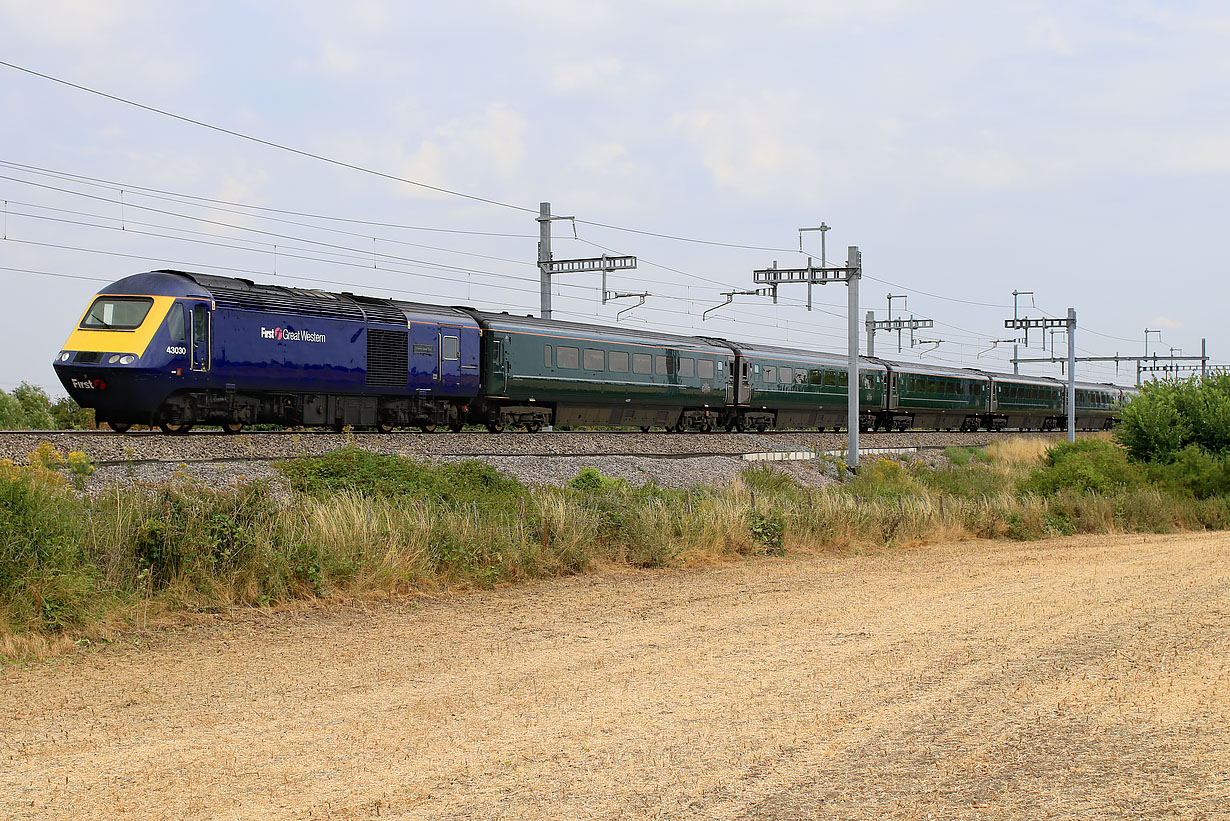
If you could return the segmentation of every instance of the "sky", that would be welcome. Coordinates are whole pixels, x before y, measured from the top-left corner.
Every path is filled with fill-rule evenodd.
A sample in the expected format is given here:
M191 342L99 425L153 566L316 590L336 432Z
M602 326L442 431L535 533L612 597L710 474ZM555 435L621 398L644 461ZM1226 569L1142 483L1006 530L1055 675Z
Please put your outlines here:
M1022 317L1059 317L1076 308L1078 356L1138 355L1148 353L1198 355L1205 337L1212 363L1230 363L1226 226L1230 212L1230 6L1222 2L902 0L476 0L472 2L216 2L0 0L0 152L0 390L28 381L62 394L50 363L95 292L131 273L168 267L291 285L529 314L539 312L537 207L552 203L553 242L555 259L634 254L638 269L610 274L607 291L652 295L602 302L599 273L555 276L555 318L845 352L846 286L815 287L809 312L805 286L783 287L778 302L740 294L722 309L724 291L753 289L752 270L820 261L820 233L797 230L826 223L825 261L839 265L854 244L863 256L859 319L892 313L934 320L915 337L877 334L877 356L1011 372L1013 292ZM1135 364L1081 363L1078 378L1133 384ZM1066 355L1066 337L1034 331L1021 357ZM1059 376L1058 365L1026 363L1021 372Z

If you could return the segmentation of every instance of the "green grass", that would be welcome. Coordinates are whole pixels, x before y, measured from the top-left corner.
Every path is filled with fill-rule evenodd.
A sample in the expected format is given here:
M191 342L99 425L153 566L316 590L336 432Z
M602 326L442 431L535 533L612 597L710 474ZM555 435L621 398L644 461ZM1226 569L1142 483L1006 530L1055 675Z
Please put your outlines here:
M182 478L154 487L120 488L85 497L71 485L81 468L47 450L26 467L0 462L0 655L13 646L12 636L96 636L102 625L140 626L151 612L211 610L232 605L265 606L298 598L493 585L589 571L598 566L668 567L811 549L841 549L976 537L1031 539L1079 533L1179 531L1230 527L1224 463L1197 455L1159 467L1132 463L1112 441L1052 447L1044 459L972 458L933 469L918 461L868 461L857 477L822 488L805 487L786 473L767 466L748 467L729 487L676 490L650 484L637 487L589 468L564 487L529 487L477 460L437 465L347 448L319 457L289 460L280 467L292 489L289 500L264 483L244 483L218 491Z

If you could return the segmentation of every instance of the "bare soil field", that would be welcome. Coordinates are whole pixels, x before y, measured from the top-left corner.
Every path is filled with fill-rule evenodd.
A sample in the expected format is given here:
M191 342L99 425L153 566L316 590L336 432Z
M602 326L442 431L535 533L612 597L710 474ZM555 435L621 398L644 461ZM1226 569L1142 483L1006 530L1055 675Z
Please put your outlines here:
M976 542L848 555L791 556L711 569L600 574L502 590L272 613L244 612L208 625L151 633L69 659L0 671L0 818L556 818L879 819L1230 818L1230 534L1088 537L1037 543Z

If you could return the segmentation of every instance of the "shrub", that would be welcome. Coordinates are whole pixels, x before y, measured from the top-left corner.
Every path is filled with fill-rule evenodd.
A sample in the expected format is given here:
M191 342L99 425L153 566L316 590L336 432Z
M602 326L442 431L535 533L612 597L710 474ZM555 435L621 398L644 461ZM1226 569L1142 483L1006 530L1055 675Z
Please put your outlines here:
M1215 455L1230 454L1230 373L1219 371L1202 378L1150 382L1142 386L1141 391L1120 413L1121 423L1114 434L1134 458L1143 461L1168 461L1176 457L1179 451L1193 444Z
M39 465L23 468L12 467L10 462L0 473L0 619L19 629L40 628L55 632L86 622L101 604L97 592L97 578L84 547L88 540L81 532L89 530L88 515L74 495L65 492L62 477L59 482L50 481L47 469Z
M845 486L851 494L862 497L895 497L905 495L918 495L924 492L912 472L901 462L893 459L879 458L862 466L856 478Z
M1052 495L1062 490L1091 491L1108 495L1138 487L1145 478L1142 469L1128 459L1126 451L1111 441L1095 438L1085 438L1072 443L1057 444L1049 449L1043 464L1033 469L1021 486L1023 491L1045 495Z
M1147 466L1147 474L1151 482L1173 493L1189 495L1202 499L1230 494L1230 457L1213 455L1197 445L1188 445L1177 453L1171 461L1154 463Z
M353 491L365 495L389 497L403 496L452 502L481 502L518 499L528 496L528 489L519 481L476 459L437 465L396 456L382 456L350 445L322 456L297 458L279 463L278 467L294 489L320 498L344 491Z
M626 489L630 486L626 480L604 475L598 469L591 467L583 467L577 475L567 482L567 487L577 490L589 492L607 492Z

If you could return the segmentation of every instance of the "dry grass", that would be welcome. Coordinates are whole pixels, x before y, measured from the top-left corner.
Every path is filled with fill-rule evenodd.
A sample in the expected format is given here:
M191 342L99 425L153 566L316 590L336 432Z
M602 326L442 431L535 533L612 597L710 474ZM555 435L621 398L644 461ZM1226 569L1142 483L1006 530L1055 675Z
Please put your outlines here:
M617 573L558 580L531 587L286 613L251 612L202 628L162 634L58 663L2 672L0 807L19 818L651 818L1034 819L1047 817L1214 819L1230 805L1230 667L1225 650L1230 640L1230 536L1078 538L1046 544L966 542L919 550L797 556L692 573ZM937 513L907 508L903 526Z

